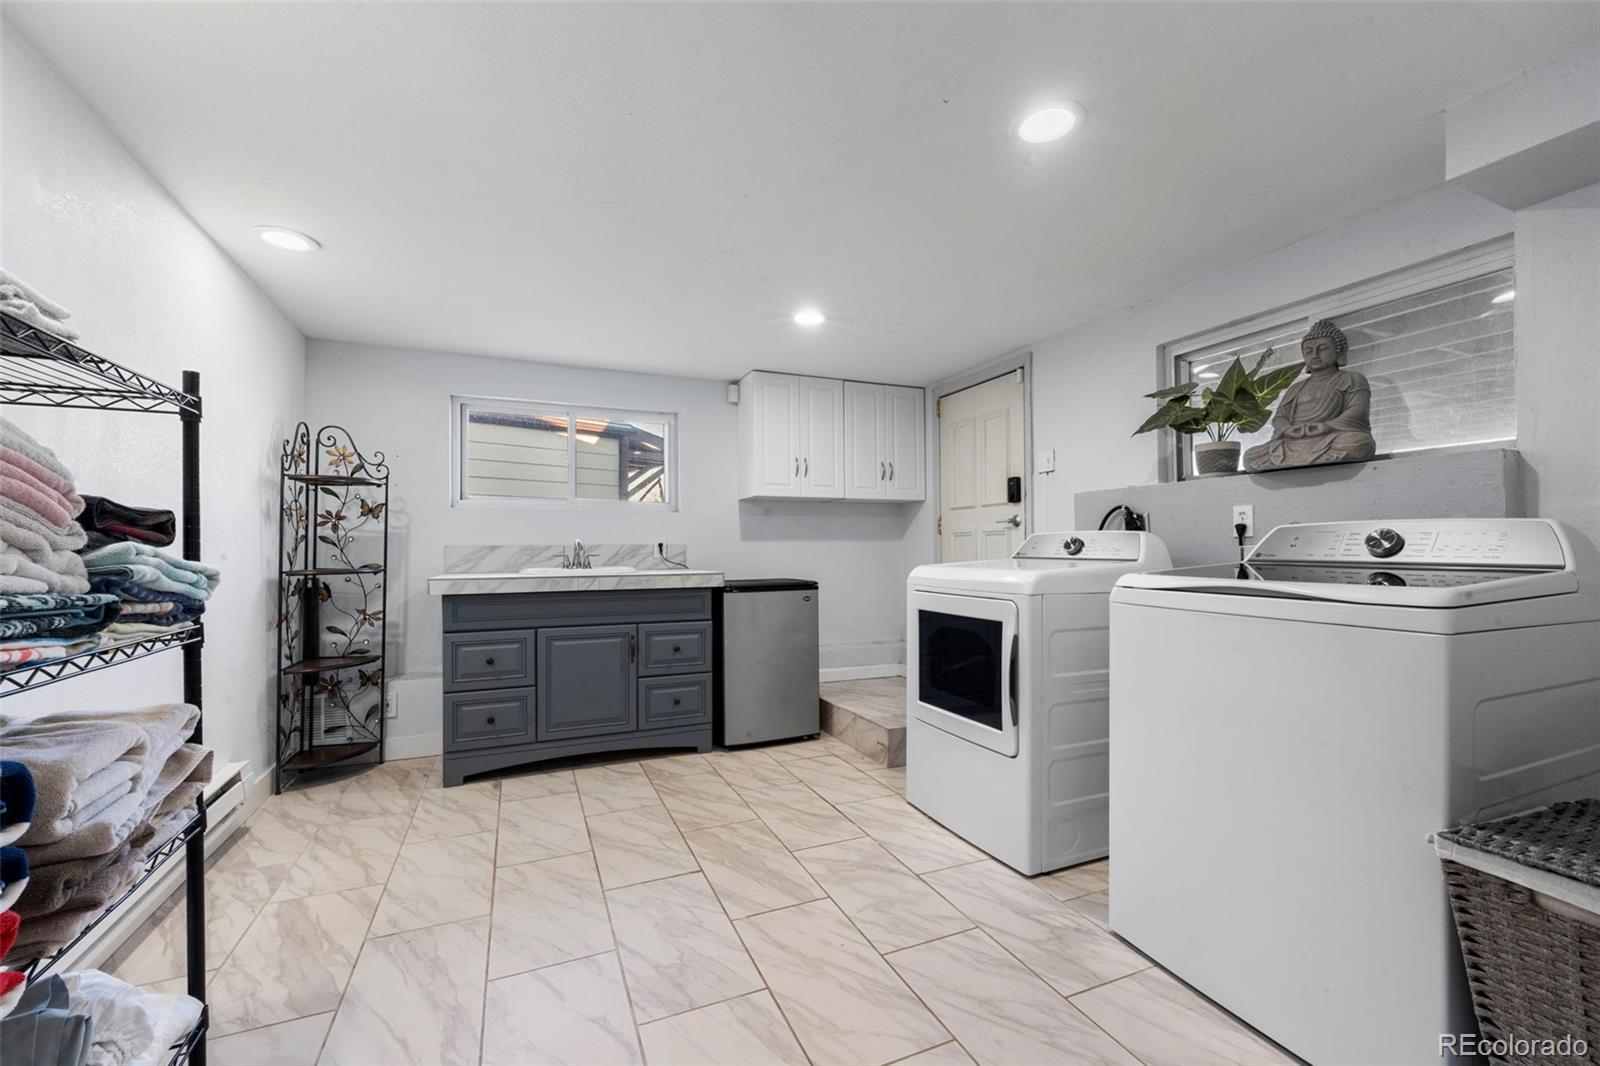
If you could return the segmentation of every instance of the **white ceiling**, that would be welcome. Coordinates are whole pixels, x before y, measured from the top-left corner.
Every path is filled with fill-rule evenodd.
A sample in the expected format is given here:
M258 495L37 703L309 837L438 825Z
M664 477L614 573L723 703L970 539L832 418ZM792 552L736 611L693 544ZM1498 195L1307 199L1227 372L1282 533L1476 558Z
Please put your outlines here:
M311 337L724 378L758 367L911 382L928 382L1433 185L1442 180L1442 109L1527 67L1600 41L1600 4L960 4L674 5L115 3L10 3L5 12L196 218ZM1027 104L1059 96L1083 101L1088 122L1063 143L1027 147L1008 128ZM305 230L326 246L315 256L293 256L262 245L250 231L264 222ZM832 319L811 333L788 321L797 306L815 303Z

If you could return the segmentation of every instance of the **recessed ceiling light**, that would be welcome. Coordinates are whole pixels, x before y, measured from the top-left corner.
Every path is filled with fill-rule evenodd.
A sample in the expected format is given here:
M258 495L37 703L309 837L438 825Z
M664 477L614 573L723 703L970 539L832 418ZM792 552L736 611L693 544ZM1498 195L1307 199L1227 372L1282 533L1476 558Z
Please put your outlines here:
M1071 101L1063 101L1044 106L1031 111L1022 118L1016 128L1017 137L1028 143L1045 143L1057 140L1071 131L1082 121L1084 112L1081 105Z
M1513 301L1515 296L1515 290L1506 290L1492 298L1491 303L1496 304L1501 304Z
M295 252L313 252L321 247L318 241L303 233L286 228L271 226L257 226L255 230L256 235L264 242L278 249Z
M804 308L793 314L793 320L795 324L805 327L816 327L826 323L826 317L822 311L814 308Z

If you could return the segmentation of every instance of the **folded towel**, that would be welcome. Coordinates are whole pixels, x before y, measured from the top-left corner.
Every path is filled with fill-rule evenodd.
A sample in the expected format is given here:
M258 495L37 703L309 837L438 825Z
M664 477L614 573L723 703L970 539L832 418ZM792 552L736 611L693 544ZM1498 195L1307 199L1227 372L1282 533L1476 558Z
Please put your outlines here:
M120 577L102 575L91 578L90 585L93 592L115 595L125 602L171 603L193 615L198 615L205 610L206 600L178 593L155 590Z
M91 590L83 560L74 552L49 549L30 553L9 546L0 541L0 579L5 579L6 587L0 588L0 594L13 595L46 592L64 595L83 595Z
M194 1029L200 1018L202 1003L184 994L150 992L94 970L63 974L74 1010L86 1010L92 1022L86 1066L140 1066L147 1063L165 1063L171 1056L169 1049Z
M17 828L27 826L33 819L36 807L36 792L32 774L26 765L19 761L7 759L0 761L0 845L10 844L21 835Z
M150 546L131 542L121 542L84 553L84 560L92 577L103 576L123 577L137 584L202 599L207 599L220 581L220 570L205 563L178 558Z
M27 852L21 847L14 845L0 846L0 887L27 879L29 872L29 858Z
M127 842L109 854L31 867L28 885L13 908L20 917L31 919L51 914L63 909L77 909L73 902L87 885L109 867L126 860L132 848Z
M55 842L29 847L30 861L45 865L75 859L107 854L119 847L141 826L142 795L131 793L122 797L105 810L75 826L71 834Z
M48 298L11 272L0 269L0 285L13 287L21 293L22 298L34 304L45 314L58 320L65 320L71 318L71 312L62 305Z
M61 975L49 975L45 980L26 986L11 1012L0 1021L0 1059L10 1064L25 1064L43 1066L85 1066L91 1050L92 1018L73 1012L68 989Z
M29 663L63 658L93 650L115 642L105 637L105 631L88 637L61 638L39 637L0 642L0 671L7 670Z
M115 621L120 611L120 600L108 594L87 594L79 596L67 596L55 594L0 595L0 638L21 638L37 636L73 637L93 634Z
M25 718L0 714L0 742L8 742L11 737L33 738L40 745L37 738L57 737L70 730L105 730L135 728L144 733L145 745L135 756L139 771L133 782L133 790L143 796L157 779L169 759L188 739L200 717L199 709L193 705L179 702L125 708L57 711ZM104 759L76 777L81 782L114 759ZM33 770L37 786L41 772L34 759L23 756Z
M88 495L83 497L85 505L78 520L90 534L98 532L115 540L129 540L160 547L170 545L174 542L176 530L175 514L169 510L140 508L124 505L100 496Z
M58 471L66 469L56 459L54 468L48 466L26 453L17 449L6 443L0 443L0 461L26 473L36 482L53 490L68 500L81 502L70 475L64 475ZM15 435L0 432L0 441L17 439ZM49 451L35 441L33 445L36 451L41 453ZM53 452L49 456L54 459Z
M54 525L63 527L75 520L84 509L84 500L74 492L63 493L31 472L37 465L22 466L6 460L4 453L0 453L0 491L30 508Z
M53 551L75 551L85 546L88 536L76 522L64 529L52 526L42 520L36 513L0 495L0 541L29 555Z
M47 315L36 305L23 297L21 291L12 286L0 285L0 310L5 312L40 330L50 333L63 340L74 341L79 337L78 331L59 320Z
M47 955L69 943L140 877L146 866L145 857L131 850L122 860L108 865L83 885L67 906L50 913L29 918L22 923L17 943L2 961L10 965Z
M4 883L0 888L0 907L8 909L14 908L26 891L30 883L30 877L24 876L18 880Z
M107 627L100 635L110 643L115 644L146 639L150 637L170 635L193 626L194 622L181 622L177 624L160 625L137 622L118 622Z
M213 758L212 750L197 744L187 743L182 745L169 757L147 792L144 807L144 818L151 819L180 785L197 782L203 786L211 777Z
M25 846L46 845L65 839L78 828L79 810L76 797L79 786L116 761L131 762L136 776L150 756L150 741L146 732L135 724L105 723L35 726L32 720L10 718L0 713L0 749L29 767L35 788L35 806L28 831L18 841ZM96 854L111 850L109 846L83 854ZM34 855L34 860L42 863L54 860Z
M0 957L8 952L17 939L20 919L18 915L12 911L0 912Z

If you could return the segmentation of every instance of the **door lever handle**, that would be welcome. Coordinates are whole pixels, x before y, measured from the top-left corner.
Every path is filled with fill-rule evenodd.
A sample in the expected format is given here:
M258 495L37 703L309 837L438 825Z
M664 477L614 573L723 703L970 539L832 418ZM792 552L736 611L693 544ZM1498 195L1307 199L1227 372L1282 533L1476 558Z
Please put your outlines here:
M1021 516L1015 514L1007 518L996 520L995 524L1008 525L1019 529L1022 523Z

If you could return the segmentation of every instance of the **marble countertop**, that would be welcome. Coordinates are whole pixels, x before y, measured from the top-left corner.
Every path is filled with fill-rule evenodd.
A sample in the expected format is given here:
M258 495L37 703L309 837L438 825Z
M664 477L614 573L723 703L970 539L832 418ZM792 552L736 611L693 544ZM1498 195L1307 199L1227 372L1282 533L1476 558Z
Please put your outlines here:
M558 573L525 574L518 572L464 572L437 574L428 578L428 592L433 595L466 595L576 591L644 590L671 588L697 588L720 587L725 579L723 571L692 569L651 569L614 573L598 573L591 570L575 569Z

